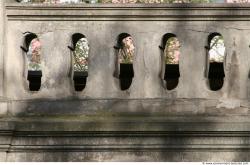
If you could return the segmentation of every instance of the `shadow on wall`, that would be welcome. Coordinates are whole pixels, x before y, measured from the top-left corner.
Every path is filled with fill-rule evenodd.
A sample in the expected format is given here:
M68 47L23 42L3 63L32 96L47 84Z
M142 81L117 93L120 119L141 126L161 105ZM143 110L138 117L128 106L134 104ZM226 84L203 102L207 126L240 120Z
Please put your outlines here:
M25 161L118 161L226 161L231 161L237 158L233 156L230 158L222 154L228 151L225 147L236 147L235 142L231 145L233 136L229 134L225 135L224 130L216 131L221 125L205 117L205 115L198 117L195 115L189 115L190 111L184 111L185 103L182 111L178 111L178 106L182 104L178 102L171 104L162 104L161 106L154 100L120 100L67 100L50 101L45 99L20 104L15 103L17 107L23 107L24 112L20 114L12 114L23 120L16 122L16 132L11 149L15 149L18 140L22 140L22 144L27 145L25 149L14 152L8 152L8 159L17 159L26 154ZM35 147L41 147L30 152L29 148L33 143ZM248 145L247 138L243 136L244 144ZM236 137L236 141L240 142L241 135L240 137ZM237 155L237 150L231 149ZM24 135L17 136L24 131ZM219 148L212 148L216 144ZM196 107L198 112L201 107ZM244 160L249 159L243 156ZM160 107L164 108L157 111ZM168 100L161 101L163 103ZM34 156L28 156L29 154Z
M135 112L131 112L131 106L125 105L127 112L118 113L120 108L116 108L112 111L112 104L105 104L106 99L102 105L97 105L92 109L90 108L94 102L90 100L75 100L75 98L69 98L64 100L58 100L54 102L46 99L42 100L34 100L26 103L17 103L13 104L14 110L20 111L21 106L24 111L18 114L17 118L24 119L25 117L30 119L34 117L33 121L29 124L27 120L21 120L29 126L21 128L17 123L15 132L24 129L30 131L36 122L37 124L36 132L42 131L43 136L39 136L45 145L51 145L52 149L55 153L46 151L38 159L35 155L41 150L32 150L33 156L26 156L25 158L31 160L40 159L42 161L92 161L111 161L115 160L130 161L133 159L141 161L187 161L191 160L200 161L220 161L225 158L217 156L224 151L216 153L208 145L210 140L201 142L208 148L194 150L190 149L190 145L197 147L196 139L200 140L208 137L203 135L199 131L206 130L209 138L224 138L219 131L217 137L213 137L205 128L215 129L217 126L215 122L201 118L199 123L196 118L192 119L187 112L182 114L192 121L184 121L183 118L178 119L173 114L173 119L169 120L157 120L157 117L167 117L167 114L158 114L148 109L137 99L139 106L134 107ZM83 137L88 137L92 138L97 131L99 135L94 146L97 147L85 152L79 148L76 151L74 147L80 147L83 142ZM72 133L72 130L80 132L72 141L68 140L73 136L65 136L66 140L62 140L63 136L55 135L59 131L68 131ZM250 158L240 156L240 153L234 153L239 158L230 158L237 161L241 158L241 162ZM70 127L74 123L81 113L84 116L78 124ZM58 152L58 146L53 146L55 142L61 143L62 151ZM45 137L49 130L55 131L54 136ZM22 137L22 139L28 143L31 137ZM167 104L163 111L172 110ZM73 144L77 140L81 141L81 143L75 146ZM72 144L72 148L66 150L64 147ZM113 149L111 144L117 144L117 148ZM194 130L195 126L199 126L200 130ZM21 154L21 152L14 153L10 152L7 154ZM56 123L61 123L61 127L57 127ZM247 140L244 141L243 146L248 144ZM95 114L99 110L101 111L95 115L91 116L91 114ZM107 146L110 147L110 152L107 151ZM51 138L55 140L51 144ZM189 128L186 133L184 129ZM29 135L35 132L28 132ZM181 110L176 107L176 111ZM141 113L136 113L136 111L141 111ZM31 138L39 138L35 136ZM103 153L99 151L103 149ZM242 146L242 151L245 149ZM88 121L88 123L83 122Z

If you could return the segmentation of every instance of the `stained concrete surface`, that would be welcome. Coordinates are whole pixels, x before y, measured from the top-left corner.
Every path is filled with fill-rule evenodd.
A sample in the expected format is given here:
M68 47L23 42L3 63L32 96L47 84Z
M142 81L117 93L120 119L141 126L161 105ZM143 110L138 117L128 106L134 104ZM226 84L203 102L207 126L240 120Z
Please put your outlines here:
M0 77L2 76L0 84L0 133L1 145L0 161L249 161L249 71L250 61L248 57L249 52L250 18L249 4L143 4L128 4L124 6L111 4L54 5L28 4L19 4L12 1L0 1L0 65ZM225 40L226 52L225 71L226 75L223 88L218 91L210 91L205 73L207 36L213 32L219 32ZM123 32L131 34L135 42L136 50L136 57L134 63L135 76L129 91L120 91L118 79L113 76L115 69L115 52L113 47L116 43L116 37ZM161 51L158 47L161 43L162 36L167 33L172 33L176 35L181 44L180 67L180 77L178 87L171 91L165 89L160 76L162 65ZM70 50L66 47L71 45L71 35L80 32L86 36L90 44L89 69L89 75L86 88L81 92L75 92L69 72L71 67ZM42 69L43 73L41 90L37 92L29 92L28 87L25 59L25 55L20 48L23 43L23 33L28 31L38 34L42 44Z

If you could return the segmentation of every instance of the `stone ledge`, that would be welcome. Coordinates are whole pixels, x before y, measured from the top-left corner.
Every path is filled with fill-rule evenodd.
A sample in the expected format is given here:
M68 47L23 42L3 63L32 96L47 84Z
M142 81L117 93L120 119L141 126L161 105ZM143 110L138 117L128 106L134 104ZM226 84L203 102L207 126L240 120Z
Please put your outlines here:
M165 132L103 132L73 132L69 131L59 132L35 132L31 131L25 132L13 132L11 140L0 146L2 151L6 151L9 153L23 153L56 152L114 152L140 152L138 153L147 152L179 152L183 151L192 152L227 152L246 151L250 151L249 132L220 132L216 131L212 132L183 132L179 131Z
M125 21L129 20L134 21L159 21L174 20L178 21L187 20L185 21L192 20L209 21L214 20L218 21L223 20L243 20L249 20L250 12L249 10L250 6L249 4L180 4L76 4L72 5L58 4L27 4L8 3L6 6L6 13L9 20L21 20L54 21L66 21L64 20L73 21L87 20L98 21Z
M64 3L56 4L50 3L52 4L46 3L24 3L12 2L9 2L5 3L6 8L11 7L15 7L19 8L24 6L32 8L32 7L37 8L35 7L45 8L43 7L54 8L97 8L101 9L112 8L121 8L125 9L136 8L146 8L151 9L149 8L155 9L153 8L162 9L169 8L181 10L187 8L193 8L197 9L202 8L208 9L211 8L220 9L227 8L235 10L237 10L240 8L244 9L245 8L249 8L250 4L246 3L157 3L127 3L123 4L105 3L98 3L94 4L82 3L70 4Z
M218 100L214 99L77 99L73 100L69 99L56 100L48 99L39 99L35 100L15 100L4 103L5 106L8 102L8 111L8 116L17 117L27 116L31 117L40 116L59 116L63 116L67 115L68 117L77 115L79 117L89 117L93 116L100 117L108 117L112 116L121 117L141 117L148 117L189 116L193 117L198 116L218 116L222 117L231 116L245 116L249 115L249 102L246 100L240 100L224 99Z
M168 151L175 150L190 150L188 151L197 150L212 150L216 151L221 150L227 151L234 150L250 150L249 136L250 137L249 132L229 131L167 131L163 132L157 131L100 131L96 132L92 131L87 132L59 131L13 131L11 137L9 134L4 140L5 134L0 133L1 140L2 142L0 147L4 150L4 145L9 152L21 152L23 151L28 152L34 150L35 152L44 151L71 151L69 152L78 151L110 151L114 150L125 151L134 151L138 150L145 151L160 151L164 150Z
M250 126L249 122L231 120L225 123L221 117L222 122L213 122L203 121L186 122L180 119L174 122L154 121L149 122L150 118L145 118L141 117L139 121L134 121L129 118L130 122L125 122L124 120L113 122L108 118L98 122L93 120L92 122L82 121L56 121L56 119L49 119L41 117L39 118L8 118L9 121L2 122L13 126L0 132L0 150L7 153L6 161L45 161L49 159L50 161L65 161L60 153L75 156L84 153L91 157L88 161L92 160L99 161L126 161L130 160L137 161L170 161L175 160L177 155L191 153L190 157L178 161L188 160L191 161L206 160L210 161L221 160L225 161L240 160L249 161L249 157L246 157L250 150ZM68 157L68 161L87 161L86 156L83 158L79 158ZM173 155L169 157L153 156L159 154L164 155L171 152ZM105 152L110 154L117 153L115 157L105 157ZM128 160L123 159L123 154L130 155ZM98 152L103 153L97 157L93 156ZM238 157L227 157L228 153L232 156L233 155ZM152 153L145 159L146 153ZM131 156L135 154L140 156L140 158ZM203 157L206 152L210 157ZM45 155L48 154L52 156L50 159ZM30 158L31 154L35 154L33 158ZM42 157L39 156L40 153L44 153ZM244 154L240 156L236 156L240 153ZM220 158L218 154L225 156ZM201 157L194 156L200 155Z
M232 132L238 133L245 132L250 132L250 123L242 121L233 121L231 117L231 122L222 122L209 121L203 118L199 119L204 121L183 121L184 117L178 120L168 121L159 121L155 120L153 121L149 118L141 118L137 121L129 120L127 117L127 121L117 119L117 120L110 118L100 120L72 121L57 121L56 118L50 121L47 120L41 117L42 118L35 118L33 121L26 118L19 119L19 121L6 121L1 123L8 123L7 127L2 127L2 130L20 131L21 132L27 133L30 131L37 132L41 131L46 133L47 132L59 131L66 132L64 131L77 132L108 132L128 132L126 131L133 132L164 132L168 131L173 132L179 131L180 132L186 131L191 132L207 132L209 133L215 131L219 132L220 131L230 134Z

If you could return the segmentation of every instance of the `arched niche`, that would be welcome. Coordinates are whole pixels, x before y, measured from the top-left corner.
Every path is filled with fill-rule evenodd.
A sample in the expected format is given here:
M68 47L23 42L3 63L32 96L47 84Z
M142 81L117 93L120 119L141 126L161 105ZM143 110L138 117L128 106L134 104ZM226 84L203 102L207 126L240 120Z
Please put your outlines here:
M224 69L224 63L226 55L225 54L225 47L224 40L221 34L216 32L215 33L211 33L208 37L208 45L207 49L208 59L207 58L208 64L208 69L207 76L209 84L210 89L214 91L220 90L223 86L225 74Z
M117 39L117 43L115 47L115 48L117 51L118 61L117 59L118 67L118 73L120 82L120 86L121 90L125 90L129 89L132 83L132 80L134 76L133 62L135 54L135 48L132 36L130 34L126 33L122 33L118 35Z
M88 74L88 64L89 48L90 50L87 38L83 34L79 33L76 33L72 35L72 43L73 47L69 47L72 51L72 76L73 74L72 78L74 83L74 87L76 91L82 91L86 86Z
M171 33L166 33L162 38L162 43L160 47L161 48L163 52L163 56L164 64L162 68L162 78L165 80L166 84L166 88L169 90L175 89L177 87L179 80L180 74L179 69L179 65L180 47L180 43L176 35Z
M21 47L25 54L25 56L27 63L25 70L25 71L28 71L28 73L24 75L27 75L27 79L29 82L29 90L32 91L37 91L40 89L41 85L42 70L41 63L41 49L42 45L38 37L35 33L27 32L24 37L24 43Z

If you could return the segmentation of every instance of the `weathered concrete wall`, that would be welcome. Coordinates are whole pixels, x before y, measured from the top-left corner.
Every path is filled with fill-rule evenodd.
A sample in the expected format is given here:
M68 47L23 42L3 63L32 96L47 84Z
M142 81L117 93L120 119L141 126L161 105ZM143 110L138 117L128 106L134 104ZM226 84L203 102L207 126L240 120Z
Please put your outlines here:
M3 56L4 58L3 54L4 48L3 50L4 44L4 30L5 32L4 24L5 26L4 22L6 21L4 21L6 17L4 15L5 8L4 5L4 1L1 1L0 4L0 27L1 25L0 32L0 60L1 58L0 63L0 96L3 96L3 68L4 64L3 66L4 63Z
M7 113L7 102L5 90L4 85L7 85L5 84L4 83L4 66L5 64L4 59L5 55L4 55L7 50L5 47L5 39L6 25L5 23L7 18L5 14L5 1L1 1L0 4L0 116L6 115Z
M1 9L0 24L6 19L0 38L0 56L3 60L0 67L4 68L3 78L4 88L0 87L0 92L3 96L1 102L1 125L0 129L1 149L0 160L6 161L132 161L250 161L249 154L250 149L249 138L249 71L250 61L248 57L249 52L250 18L250 5L231 4L173 4L128 4L124 5L106 4L87 4L63 5L3 3L1 0ZM219 32L224 38L227 52L225 68L226 76L223 88L218 91L210 91L204 74L205 70L207 37L211 32ZM175 33L181 43L180 70L181 75L178 87L170 92L163 87L160 77L161 69L161 52L159 48L162 36L167 33ZM136 58L134 62L135 75L131 88L126 91L120 91L118 79L113 77L115 69L115 52L113 47L116 43L116 37L123 32L131 34L135 41L136 49ZM90 46L89 67L89 75L86 88L81 92L75 92L69 75L71 62L69 48L72 34L79 32L84 34L89 41ZM25 75L24 55L19 46L23 44L23 33L29 31L37 34L42 43L42 63L43 73L41 91L30 93Z
M249 67L250 60L246 57L250 50L248 46L249 22L244 20L249 13L245 10L229 10L225 7L218 10L210 10L205 7L200 6L203 10L196 10L191 7L182 7L186 10L179 10L173 7L162 7L162 4L158 6L146 7L136 5L129 6L129 9L117 10L113 10L111 6L105 5L102 10L96 10L101 6L82 6L78 5L74 6L45 6L36 10L36 6L32 5L23 6L10 4L7 8L8 21L7 40L8 44L6 47L8 53L5 58L6 64L5 84L8 84L7 89L7 97L15 99L48 98L66 98L74 96L81 98L203 98L248 99L248 77ZM226 77L224 85L221 90L216 92L210 91L204 74L205 68L206 55L204 47L206 45L208 35L213 32L217 32L221 33L225 40L227 54L226 61ZM23 32L30 31L36 33L40 37L42 44L42 59L44 75L42 78L42 87L40 92L28 92L27 82L24 75L24 62L22 52L18 47L23 43ZM71 62L70 59L70 52L67 47L70 43L71 35L77 32L80 32L87 36L90 46L90 57L89 76L86 89L82 92L75 93L69 75ZM115 68L115 56L113 47L116 41L116 37L122 32L126 32L132 35L135 41L136 49L136 59L134 63L135 75L131 88L124 92L120 90L118 81L113 75ZM172 91L168 91L164 89L160 79L161 65L161 52L158 47L161 43L162 36L166 33L173 33L177 35L181 43L180 71L181 75L178 87ZM237 60L236 67L232 67L233 52ZM229 19L232 15L236 15L235 22ZM231 77L235 69L237 77ZM195 90L188 87L195 86ZM112 7L118 9L123 7ZM161 11L157 8L161 6ZM228 18L224 18L226 14Z

